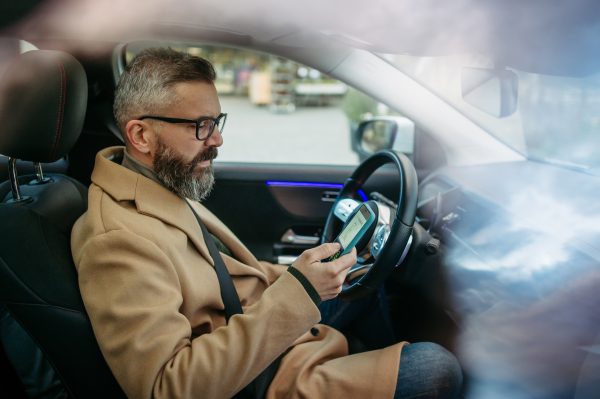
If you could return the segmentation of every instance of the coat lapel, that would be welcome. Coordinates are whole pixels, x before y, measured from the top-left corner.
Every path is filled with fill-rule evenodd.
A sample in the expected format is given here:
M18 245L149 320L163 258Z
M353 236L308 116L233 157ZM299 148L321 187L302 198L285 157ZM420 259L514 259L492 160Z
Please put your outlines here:
M179 229L185 233L207 261L214 267L214 262L206 246L201 229L192 212L184 200L172 192L149 179L126 168L112 161L112 157L122 158L124 147L110 147L99 152L96 157L96 162L92 178L92 182L101 188L112 197L119 201L129 200L135 202L138 212L145 215L156 218Z
M200 227L194 215L185 200L165 188L145 177L138 175L138 179L136 189L135 202L139 213L156 218L181 230L185 233L207 261L214 267L214 262L208 250Z
M202 205L196 202L191 202L192 205L209 231L222 241L228 249L229 248L235 258L245 264L253 267L263 272L262 267L258 261L247 248L228 227L223 224L215 215Z
M214 262L205 243L201 228L185 200L157 183L114 162L110 159L123 157L124 147L110 147L98 153L92 178L92 182L101 188L112 197L119 201L135 201L138 213L156 218L183 231L189 238L206 260L214 267ZM252 275L259 278L268 286L267 274L263 267L245 246L218 218L202 205L192 200L191 204L209 231L220 239L231 251L235 259L224 257L227 267L232 275Z

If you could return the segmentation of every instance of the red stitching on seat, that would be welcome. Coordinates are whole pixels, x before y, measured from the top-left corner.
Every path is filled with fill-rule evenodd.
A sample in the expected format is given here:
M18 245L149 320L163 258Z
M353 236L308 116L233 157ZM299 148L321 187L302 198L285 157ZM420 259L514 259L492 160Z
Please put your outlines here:
M59 68L59 72L61 80L61 92L59 102L58 118L57 123L57 127L54 140L53 145L49 154L49 161L53 163L53 155L57 148L59 143L62 130L62 124L64 116L64 105L63 98L66 91L66 74L64 66L58 58L48 52L43 51L56 61Z
M62 129L64 118L66 99L66 82L67 84L66 75L66 70L64 66L60 61L59 59L58 59L62 72L62 76L64 77L63 96L64 100L62 104L62 111L60 119L60 128L57 143L52 154L52 159L55 160L55 154L57 149L60 142L60 138L62 133Z

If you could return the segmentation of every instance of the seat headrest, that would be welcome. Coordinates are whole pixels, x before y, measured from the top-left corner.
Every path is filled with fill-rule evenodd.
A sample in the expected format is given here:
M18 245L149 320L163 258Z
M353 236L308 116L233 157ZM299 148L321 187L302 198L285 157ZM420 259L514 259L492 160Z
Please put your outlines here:
M37 162L54 162L66 155L78 139L84 122L87 102L87 81L85 72L81 64L72 56L64 52L37 50L24 53L14 60L0 79L0 154L23 160Z

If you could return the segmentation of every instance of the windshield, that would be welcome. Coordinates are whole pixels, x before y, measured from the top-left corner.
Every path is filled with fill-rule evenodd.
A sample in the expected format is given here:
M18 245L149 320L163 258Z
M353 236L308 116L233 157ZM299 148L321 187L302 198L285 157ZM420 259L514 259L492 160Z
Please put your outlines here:
M519 83L518 109L513 115L503 118L497 118L484 113L464 101L461 96L461 71L462 67L494 68L493 63L487 58L477 55L456 55L440 57L418 57L406 55L381 55L406 74L430 89L490 133L514 149L528 157L576 169L587 171L600 167L600 73L581 78L560 77L536 74L513 70L518 75Z

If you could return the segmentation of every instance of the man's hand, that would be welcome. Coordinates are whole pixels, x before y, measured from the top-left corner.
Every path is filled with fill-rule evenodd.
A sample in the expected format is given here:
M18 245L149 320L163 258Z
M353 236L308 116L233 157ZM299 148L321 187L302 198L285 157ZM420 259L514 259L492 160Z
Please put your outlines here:
M323 301L334 298L340 293L348 271L357 262L356 250L354 247L350 253L333 261L321 263L321 259L326 259L341 249L339 243L327 243L320 246L304 251L292 265L305 276L316 290Z

